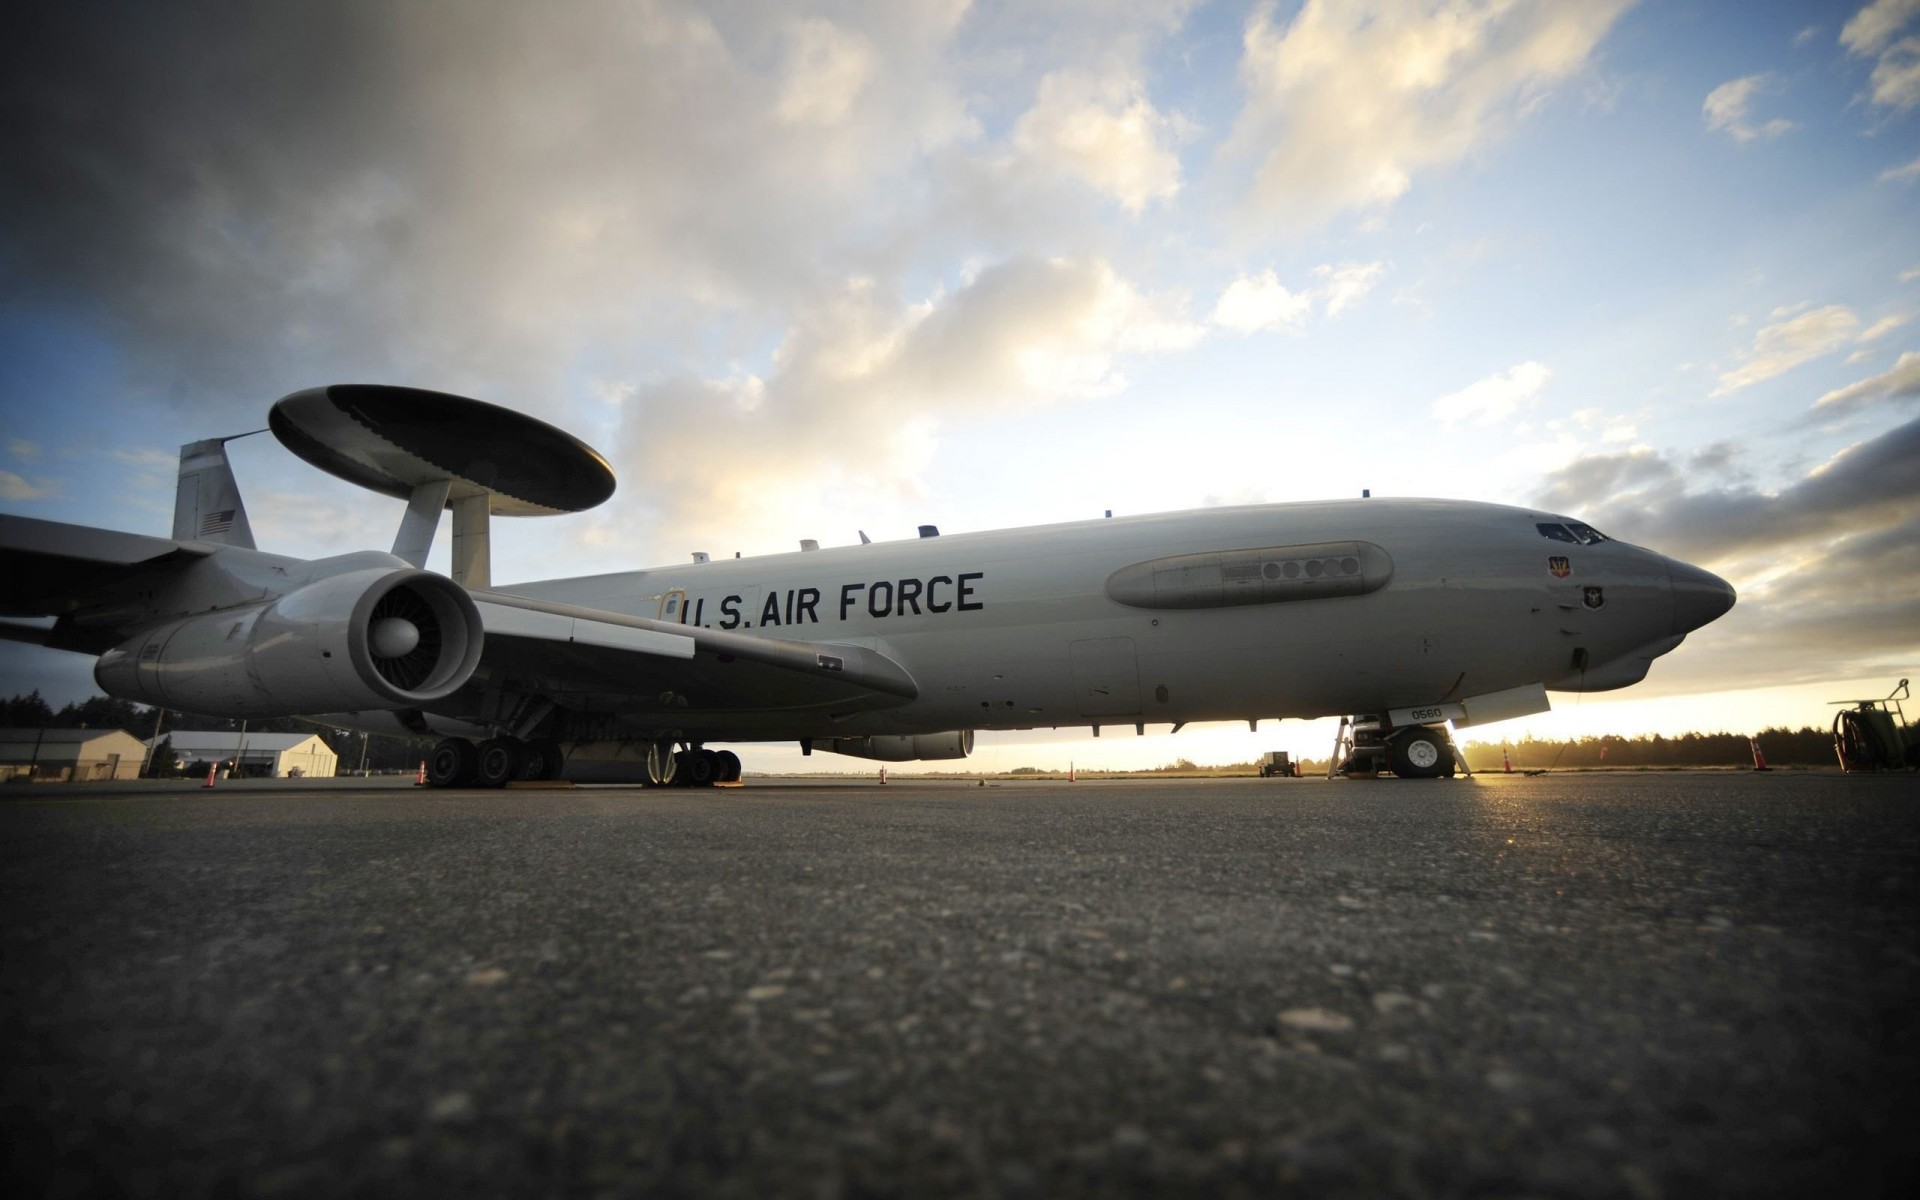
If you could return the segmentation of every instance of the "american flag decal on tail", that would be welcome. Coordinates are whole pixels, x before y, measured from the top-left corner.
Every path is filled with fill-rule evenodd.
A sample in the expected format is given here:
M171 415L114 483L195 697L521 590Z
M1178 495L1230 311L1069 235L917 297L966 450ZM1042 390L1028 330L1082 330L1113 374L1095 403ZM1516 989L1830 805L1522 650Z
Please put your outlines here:
M198 527L198 536L203 538L213 535L227 533L232 528L235 512L232 508L203 514Z

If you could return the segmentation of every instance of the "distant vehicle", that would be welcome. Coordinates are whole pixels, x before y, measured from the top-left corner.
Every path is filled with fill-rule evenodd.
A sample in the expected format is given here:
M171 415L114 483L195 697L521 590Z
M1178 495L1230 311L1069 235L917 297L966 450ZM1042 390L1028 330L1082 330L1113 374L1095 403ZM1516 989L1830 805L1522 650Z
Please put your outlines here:
M1291 760L1289 751L1272 751L1265 754L1260 763L1259 772L1262 778L1279 777L1296 777L1299 769Z
M1736 601L1732 587L1712 574L1548 512L1474 502L1373 499L1216 508L946 536L930 525L910 539L733 559L700 554L676 566L494 587L491 582L489 516L581 512L612 495L612 468L584 442L525 415L457 396L382 385L339 385L294 393L272 406L269 425L287 449L326 471L407 502L393 548L307 561L257 551L221 438L183 446L172 537L162 538L0 515L0 617L55 619L49 624L0 620L0 636L98 656L94 678L110 696L235 718L306 715L328 727L443 737L426 758L433 786L502 786L515 778L637 778L653 786L738 779L739 757L710 743L777 741L885 762L965 758L978 730L1092 727L1363 714L1397 775L1432 778L1451 766L1450 726L1484 724L1548 710L1547 690L1600 691L1625 687ZM451 578L423 570L443 510L453 509Z
M1908 680L1902 678L1887 697L1876 699L1838 701L1833 704L1853 706L1838 713L1833 724L1835 749L1841 766L1847 772L1911 769L1920 769L1920 741L1908 742L1902 701L1910 697Z

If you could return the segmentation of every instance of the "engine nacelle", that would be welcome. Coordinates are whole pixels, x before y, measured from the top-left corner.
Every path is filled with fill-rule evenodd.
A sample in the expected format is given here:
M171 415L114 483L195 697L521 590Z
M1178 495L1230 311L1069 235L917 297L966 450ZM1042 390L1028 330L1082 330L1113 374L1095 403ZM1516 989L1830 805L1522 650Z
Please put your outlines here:
M463 685L477 666L483 639L481 618L466 590L449 579L425 571L382 567L355 571L313 582L265 603L176 620L140 634L101 656L94 670L97 683L109 695L209 715L247 717L414 707L445 698Z
M871 736L852 738L836 738L824 743L815 743L818 747L840 754L879 761L895 762L964 759L973 749L974 735L972 729L924 735L900 736Z

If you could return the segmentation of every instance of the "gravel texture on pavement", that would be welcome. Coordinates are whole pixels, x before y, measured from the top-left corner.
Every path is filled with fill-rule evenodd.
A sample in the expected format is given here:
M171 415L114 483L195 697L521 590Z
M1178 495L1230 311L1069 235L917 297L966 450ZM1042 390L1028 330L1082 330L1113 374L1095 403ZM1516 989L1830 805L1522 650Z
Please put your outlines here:
M1625 772L1424 782L1272 780L998 784L754 781L741 790L440 792L333 785L187 790L13 787L0 802L0 1023L7 1191L12 1195L587 1194L677 1196L1667 1196L1915 1193L1920 1069L1920 778Z

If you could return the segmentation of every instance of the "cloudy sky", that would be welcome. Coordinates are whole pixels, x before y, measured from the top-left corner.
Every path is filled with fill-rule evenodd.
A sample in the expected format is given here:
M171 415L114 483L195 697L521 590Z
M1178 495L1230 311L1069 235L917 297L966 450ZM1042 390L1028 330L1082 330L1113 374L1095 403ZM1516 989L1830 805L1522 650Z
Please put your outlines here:
M1722 573L1742 600L1627 693L1578 699L1511 729L1546 735L1824 723L1827 699L1880 694L1920 663L1920 0L1820 3L1492 0L1098 3L434 3L39 4L10 19L0 75L0 509L164 535L179 443L257 428L278 396L324 382L388 381L469 394L544 417L604 450L622 481L613 501L582 517L496 522L496 580L596 572L726 554L909 536L925 521L951 532L1121 513L1351 495L1428 495L1545 505ZM312 556L390 543L399 506L320 476L263 436L232 446L262 548ZM1330 726L1135 738L983 737L989 765L1230 760L1272 747L1324 754ZM0 690L90 694L86 661L0 646Z

